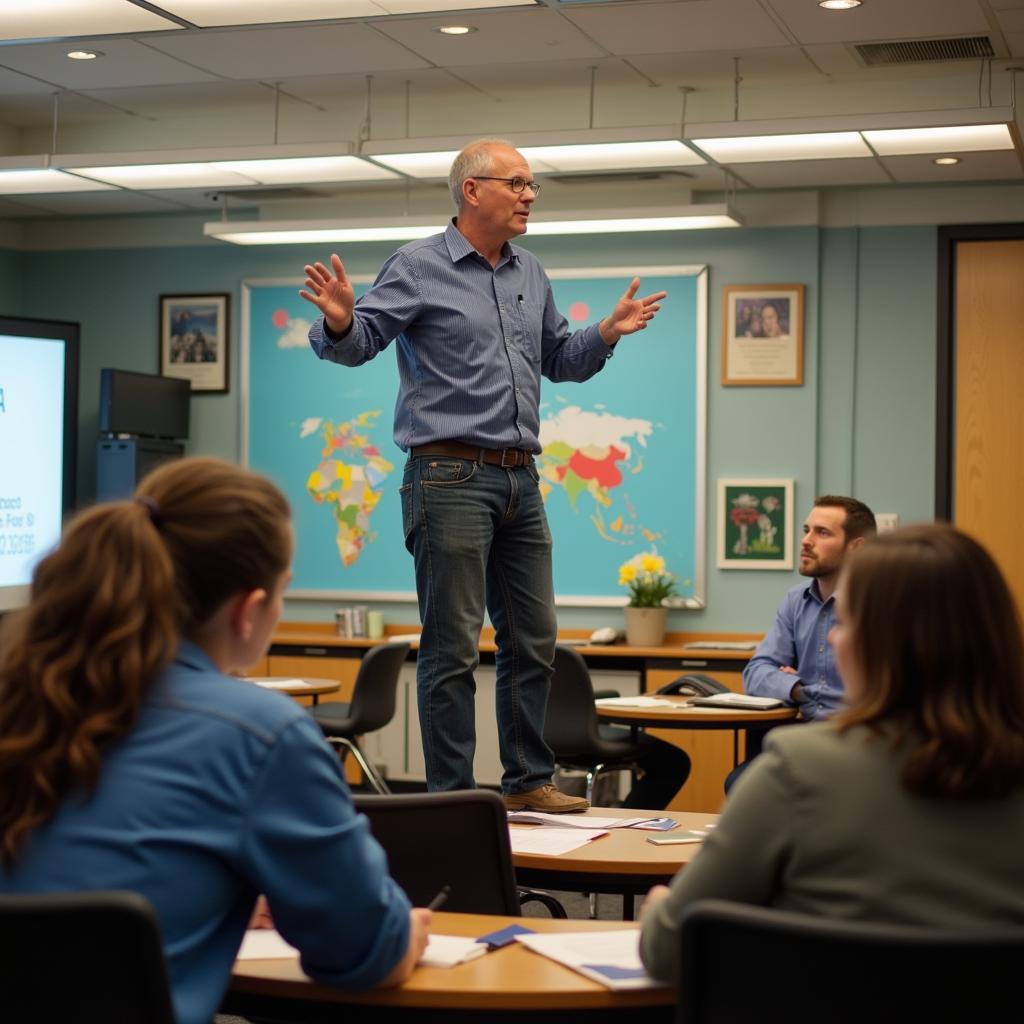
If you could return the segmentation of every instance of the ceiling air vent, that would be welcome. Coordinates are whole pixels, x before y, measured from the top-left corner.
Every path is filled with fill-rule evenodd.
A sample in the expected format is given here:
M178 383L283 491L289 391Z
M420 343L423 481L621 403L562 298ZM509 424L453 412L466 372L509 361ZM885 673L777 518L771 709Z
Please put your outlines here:
M855 44L856 51L867 66L887 66L939 61L965 60L994 57L995 53L989 38L985 36L975 36L943 39L893 41L877 43Z
M611 171L568 174L552 173L545 173L542 180L575 185L595 185L649 182L682 178L690 179L695 176L684 171L672 170L653 170L649 171L627 171L621 172Z

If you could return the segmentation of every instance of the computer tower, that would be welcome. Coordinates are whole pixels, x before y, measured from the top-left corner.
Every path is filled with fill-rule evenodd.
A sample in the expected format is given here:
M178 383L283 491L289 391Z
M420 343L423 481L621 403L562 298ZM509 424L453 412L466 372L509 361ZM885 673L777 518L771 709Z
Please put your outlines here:
M124 499L131 496L137 484L147 473L166 460L182 457L184 453L184 445L178 442L151 438L101 438L97 441L96 458L96 497L98 501L104 501Z

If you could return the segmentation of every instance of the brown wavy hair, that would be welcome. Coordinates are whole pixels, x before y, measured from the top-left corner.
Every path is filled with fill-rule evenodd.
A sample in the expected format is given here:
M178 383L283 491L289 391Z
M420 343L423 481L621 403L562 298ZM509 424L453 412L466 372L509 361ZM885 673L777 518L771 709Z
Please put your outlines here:
M11 867L32 831L47 821L73 787L92 793L99 779L104 750L132 729L149 686L170 661L181 638L195 634L227 598L243 590L272 589L290 562L291 544L288 501L269 480L216 459L192 458L163 464L140 483L134 500L97 505L74 518L58 547L39 562L34 574L29 605L6 621L0 648L0 861Z
M922 796L966 800L999 798L1024 785L1024 641L1019 613L1004 578L988 552L972 538L948 525L914 526L870 540L844 568L845 611L863 690L835 720L840 730L863 724L892 737L895 745L910 749L901 774L906 789Z

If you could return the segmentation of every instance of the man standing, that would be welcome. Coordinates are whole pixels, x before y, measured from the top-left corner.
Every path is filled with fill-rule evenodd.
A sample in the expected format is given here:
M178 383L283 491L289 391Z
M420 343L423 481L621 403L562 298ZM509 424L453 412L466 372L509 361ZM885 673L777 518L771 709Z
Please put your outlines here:
M466 147L454 160L448 181L458 213L444 233L406 245L387 261L370 290L357 302L339 257L305 267L307 290L299 293L322 312L309 334L318 357L354 367L372 359L397 337L400 384L394 423L395 442L409 454L401 489L405 543L414 558L422 632L417 667L418 704L429 789L473 788L475 671L485 606L496 632L498 733L503 769L502 787L508 807L561 812L584 811L587 802L561 794L552 784L553 760L542 734L556 633L549 533L533 458L538 452L540 379L584 381L602 369L621 336L643 329L659 308L664 292L636 299L640 279L635 279L607 318L573 334L554 305L550 283L535 256L509 242L524 232L539 189L523 156L503 140L481 140Z
M828 637L835 622L834 594L844 560L877 531L874 515L865 504L851 497L826 495L817 498L803 526L799 573L811 579L788 590L778 610L774 624L743 671L744 690L750 694L778 699L799 708L803 720L826 718L837 710L842 702L843 686ZM746 760L731 772L725 782L726 793L760 749L766 729L747 729Z

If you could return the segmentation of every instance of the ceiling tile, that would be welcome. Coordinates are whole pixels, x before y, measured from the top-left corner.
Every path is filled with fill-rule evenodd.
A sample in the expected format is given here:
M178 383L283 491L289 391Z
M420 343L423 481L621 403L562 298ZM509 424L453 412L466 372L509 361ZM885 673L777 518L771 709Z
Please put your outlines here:
M51 96L53 92L53 87L47 83L39 81L8 69L3 64L4 59L9 55L6 50L0 49L0 104L4 97L27 95L41 93Z
M17 71L21 71L67 89L85 90L146 85L158 85L215 80L215 76L167 56L151 47L129 39L88 40L88 49L101 51L103 56L91 61L71 60L66 55L71 46L66 42L4 47L0 51L0 64Z
M734 57L740 56L740 72L743 88L770 80L778 83L822 80L822 74L808 58L796 47L775 47L764 49L747 49L738 54L732 49L709 52L664 53L630 56L629 62L642 72L663 85L702 87L720 87L732 85L736 70Z
M350 73L428 67L426 62L367 26L352 24L227 31L214 30L152 40L151 44L163 52L216 74L230 78L267 80L333 73L343 70Z
M263 105L269 113L273 106L273 92L257 82L227 81L216 79L209 83L193 83L169 86L103 90L90 90L89 95L106 102L115 103L141 116L156 117L180 116L193 118L199 113L206 117L220 113L225 115L237 111L241 103L247 106ZM181 145L191 144L191 140L182 140Z
M736 170L753 188L805 187L831 187L857 185L890 184L890 180L874 159L825 160L749 164L737 165Z
M0 20L0 39L44 39L59 36L65 38L94 35L171 30L181 30L176 23L141 7L119 0L3 0L3 16Z
M448 36L433 30L445 20L438 17L399 20L374 23L377 29L434 63L448 67L477 66L494 63L557 61L606 56L603 50L557 13L542 8L527 10L497 11L460 17L460 21L478 30L468 35Z
M704 2L686 3L617 4L612 6L576 7L563 11L563 16L577 25L591 38L611 52L625 55L676 52L686 53L704 50L742 50L787 45L791 42L756 0L704 0Z
M1024 180L1024 172L1017 156L1014 152L1001 151L997 152L979 152L960 154L961 163L951 166L937 166L929 156L883 157L882 162L898 182L959 182L975 180Z
M1004 11L999 13L998 18L1000 26L1004 32L1019 32L1024 31L1024 6L1017 9Z
M198 26L211 27L309 21L376 16L386 13L372 0L288 0L287 4L279 0L160 0L159 7Z
M803 44L854 41L860 42L905 39L932 39L965 35L988 34L989 26L979 0L888 0L866 3L856 9L845 11L826 11L810 0L772 0L772 6L798 42Z

